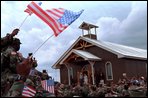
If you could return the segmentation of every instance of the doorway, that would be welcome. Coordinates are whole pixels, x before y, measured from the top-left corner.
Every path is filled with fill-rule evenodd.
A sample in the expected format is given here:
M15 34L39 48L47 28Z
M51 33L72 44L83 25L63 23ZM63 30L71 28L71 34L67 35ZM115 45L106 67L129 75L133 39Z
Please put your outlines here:
M91 65L88 64L86 65L83 67L82 66L81 72L83 75L84 76L86 74L88 78L88 84L92 84L92 74Z

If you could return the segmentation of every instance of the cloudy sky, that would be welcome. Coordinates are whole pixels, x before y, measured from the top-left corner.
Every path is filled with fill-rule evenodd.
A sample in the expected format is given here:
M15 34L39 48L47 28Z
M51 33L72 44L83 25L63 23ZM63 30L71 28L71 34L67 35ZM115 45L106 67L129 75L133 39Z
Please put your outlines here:
M49 74L55 78L55 80L59 81L59 70L52 69L51 67L60 57L71 45L82 33L79 27L83 21L99 26L97 30L97 34L98 40L107 41L111 42L125 45L139 48L147 50L147 1L135 1L137 2L129 1L74 1L42 1L42 6L41 4L42 9L63 8L76 12L80 11L80 10L84 9L84 11L78 19L74 22L57 37L51 37L34 55L38 62L38 66L37 69L41 71L45 68ZM28 53L32 52L34 53L39 46L44 43L46 39L50 37L53 33L52 29L34 14L28 17L27 19L21 27L20 26L23 21L27 16L28 14L24 12L30 2L31 1L1 1L1 37L4 37L8 33L12 32L16 28L20 28L20 32L17 36L22 42L20 51L24 57L27 57Z

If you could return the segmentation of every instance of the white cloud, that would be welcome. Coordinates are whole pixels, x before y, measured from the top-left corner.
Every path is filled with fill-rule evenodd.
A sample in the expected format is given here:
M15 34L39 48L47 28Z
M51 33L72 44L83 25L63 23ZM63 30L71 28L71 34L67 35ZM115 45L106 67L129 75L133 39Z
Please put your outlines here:
M146 42L147 36L147 7L145 2L133 2L132 5L131 10L127 17L121 21L118 18L114 17L102 17L97 20L97 24L100 27L98 31L99 31L98 35L100 39L117 43L124 44L130 46L147 49ZM142 44L140 46L140 43L144 43Z
M101 17L97 22L98 27L99 25L99 31L98 29L99 33L98 34L99 38L103 39L107 39L105 38L111 35L111 34L116 35L116 33L120 33L119 30L120 22L117 18L109 17Z

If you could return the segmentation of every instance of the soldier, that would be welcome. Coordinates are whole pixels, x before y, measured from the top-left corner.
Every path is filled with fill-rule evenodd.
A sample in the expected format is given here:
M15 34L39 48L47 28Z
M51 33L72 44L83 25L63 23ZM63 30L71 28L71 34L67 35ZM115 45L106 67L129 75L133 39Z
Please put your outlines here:
M57 91L57 97L64 97L64 87L65 85L64 84L60 84L60 85Z
M25 59L20 52L17 51L19 51L21 42L20 41L18 38L13 38L14 36L18 34L19 29L14 29L12 33L11 34L7 34L7 36L2 38L1 39L1 46L2 44L1 53L1 66L2 70L1 75L1 89L3 90L2 92L2 96L17 97L21 95L21 92L23 88L24 81L26 80L26 76L21 76L23 75L19 73L17 69L21 69L19 70L24 72L21 73L25 74L24 73L28 74L28 72L30 69L30 68L27 64L26 66L27 62L29 64L32 59L33 58L27 57L29 58L25 60ZM9 91L5 92L4 92L6 88L9 89L6 86L8 85L2 87L2 85L6 83L7 80L12 81L12 84L8 87L10 88Z
M12 45L14 45L15 41L19 41L14 38L13 37L18 33L19 29L16 29L14 30L13 31L11 34L7 34L5 37L1 38L1 66L2 70L3 70L9 66L7 66L9 62L9 59L11 58L8 57L11 52L16 50L11 48L13 48Z
M95 90L97 90L96 86L92 85L91 87L90 85L90 91L88 95L88 97L97 97L97 91Z
M34 78L32 80L35 86L36 90L35 98L36 97L54 97L56 96L48 91L44 90L44 88L42 86L42 82L41 84L42 80L48 80L50 77L52 79L48 74L45 69L44 71L43 69L43 72L40 72L36 70L35 74L32 76L30 77Z
M11 44L13 41L13 37L18 34L19 30L20 29L14 29L11 34L7 33L7 35L5 37L1 38L1 52L5 50L10 44L11 46Z
M89 92L89 85L88 84L84 84L84 86L82 88L83 97L87 97Z
M18 49L19 51L20 45L20 40L16 38L13 38L14 36L18 34L19 29L14 29L12 33L11 34L7 34L5 37L1 38L1 47L2 45L1 50L1 66L2 70L1 75L1 87L2 87L1 89L3 90L2 93L3 91L2 95L6 95L5 94L4 92L6 87L8 89L7 85L4 86L3 84L7 83L7 81L11 81L11 82L13 81L12 77L14 77L12 73L13 73L14 62L16 62L21 58L15 59L13 59L15 54L19 55L20 57L20 53L17 53Z
M43 70L42 72L41 79L44 80L49 80L47 79L51 78L46 71L47 70Z
M130 94L128 84L127 86L125 83L124 88L122 91L122 96L125 97L130 97Z

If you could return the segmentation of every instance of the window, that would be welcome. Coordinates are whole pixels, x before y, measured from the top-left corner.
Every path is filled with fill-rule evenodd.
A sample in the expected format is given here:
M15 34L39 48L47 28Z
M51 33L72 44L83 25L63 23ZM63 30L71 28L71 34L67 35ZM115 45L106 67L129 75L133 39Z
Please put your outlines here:
M105 66L106 70L106 74L107 80L113 80L112 67L112 66L111 62L106 62Z

